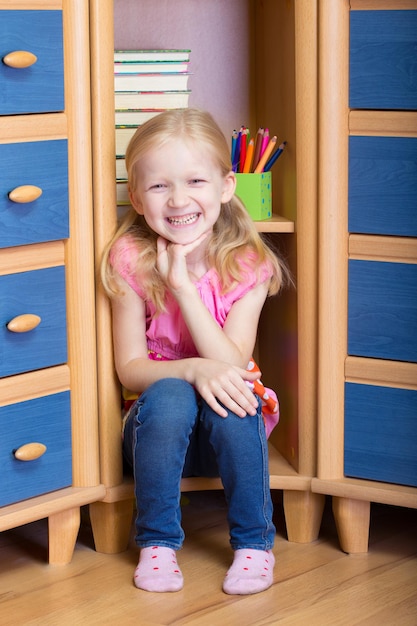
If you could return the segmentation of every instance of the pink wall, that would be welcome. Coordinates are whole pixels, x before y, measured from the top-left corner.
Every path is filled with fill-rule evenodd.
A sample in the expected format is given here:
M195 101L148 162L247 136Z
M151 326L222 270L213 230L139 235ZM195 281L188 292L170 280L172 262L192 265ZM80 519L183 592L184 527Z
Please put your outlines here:
M250 56L251 23L250 0L114 0L115 12L115 47L119 49L150 48L186 48L191 50L191 57L189 86L191 90L189 105L209 110L218 122L227 138L231 135L232 130L242 124L250 125L250 97L252 80L249 69L252 63Z

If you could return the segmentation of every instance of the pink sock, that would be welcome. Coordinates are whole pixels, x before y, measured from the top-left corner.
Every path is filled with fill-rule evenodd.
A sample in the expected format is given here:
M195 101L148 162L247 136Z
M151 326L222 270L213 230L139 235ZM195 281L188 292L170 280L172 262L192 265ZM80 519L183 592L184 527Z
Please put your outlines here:
M266 551L251 549L240 549L235 551L233 562L225 577L223 585L223 592L230 594L252 594L260 592L270 587L273 582L273 571L275 560L272 551Z
M140 554L139 562L134 574L134 582L136 587L147 591L158 592L168 592L179 591L183 586L183 577L178 565L175 551L170 548L159 546L151 546L153 547L142 548Z

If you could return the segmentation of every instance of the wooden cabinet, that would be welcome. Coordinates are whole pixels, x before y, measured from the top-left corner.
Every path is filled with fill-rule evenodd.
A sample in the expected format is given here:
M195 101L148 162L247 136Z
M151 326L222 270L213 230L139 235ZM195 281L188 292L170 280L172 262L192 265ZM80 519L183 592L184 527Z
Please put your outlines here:
M416 212L417 192L417 83L415 67L415 53L417 26L417 5L415 1L362 0L333 2L328 0L320 4L319 109L319 362L318 475L312 482L313 492L333 495L333 506L342 548L348 552L365 552L368 545L370 501L417 507L417 347L415 330L417 326L417 232Z
M243 74L252 77L255 62L255 75L250 82L254 93L241 95L251 102L250 118L252 127L266 123L285 134L287 140L286 159L273 174L273 219L258 223L258 228L274 239L274 243L285 249L295 274L297 290L270 301L263 314L259 334L259 359L264 382L278 391L281 405L281 422L270 440L270 488L283 490L288 536L293 541L310 541L318 536L324 496L310 492L311 480L316 471L316 435L317 339L317 165L314 157L317 145L317 66L316 3L310 0L251 2L238 3L245 16L248 9L251 20L251 34L243 41L240 59L248 59ZM133 493L132 482L123 480L120 431L120 390L113 364L110 311L108 300L99 287L97 295L98 368L101 468L101 479L106 487L106 498L90 507L96 546L99 551L114 552L126 548L131 523ZM92 0L90 4L93 148L93 171L96 260L98 265L103 248L116 227L113 58L114 6L112 0ZM183 490L221 488L219 479L183 479ZM204 37L211 30L218 59L221 43L217 35L218 20L212 23L204 23ZM141 2L129 3L133 20L141 18ZM158 37L153 32L153 47L174 47ZM181 21L192 13L190 4L181 12ZM180 14L176 8L166 16L167 25L172 17ZM139 40L127 47L145 47ZM251 41L251 54L247 54L247 40Z
M102 497L104 490L99 481L94 296L94 258L91 179L88 0L14 2L2 0L0 4L0 156L0 433L0 531L47 517L49 526L49 562L65 563L71 560L80 522L80 507Z

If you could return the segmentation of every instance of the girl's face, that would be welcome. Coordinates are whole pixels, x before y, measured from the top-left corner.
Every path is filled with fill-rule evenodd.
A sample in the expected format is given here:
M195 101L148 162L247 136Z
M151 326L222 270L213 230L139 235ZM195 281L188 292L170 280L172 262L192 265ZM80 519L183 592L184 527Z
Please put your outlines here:
M162 146L150 150L137 162L137 189L130 195L132 204L137 212L142 215L153 231L169 241L179 244L190 244L204 233L210 233L219 216L221 203L228 202L233 196L236 185L235 175L230 171L225 177L209 151L205 152L193 142L182 139L171 139Z

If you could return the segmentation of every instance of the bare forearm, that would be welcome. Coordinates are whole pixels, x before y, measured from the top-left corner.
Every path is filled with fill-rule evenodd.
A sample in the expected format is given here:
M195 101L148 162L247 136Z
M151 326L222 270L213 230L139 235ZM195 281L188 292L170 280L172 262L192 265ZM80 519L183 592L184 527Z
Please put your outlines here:
M241 367L246 367L254 346L250 346L247 354L234 342L230 338L216 322L202 301L195 287L193 286L187 293L176 295L184 320L193 339L194 344L199 355L205 358L221 360L227 363Z
M168 361L156 361L146 358L138 358L123 364L116 365L118 377L123 386L133 392L140 393L159 380L165 378L178 378L194 384L193 373L197 359L193 358Z
M129 361L117 368L119 377L123 385L132 391L139 393L143 391L152 384L163 378L179 378L189 382L214 410L222 417L227 417L228 409L243 417L248 413L255 414L257 406L257 400L244 381L255 381L257 374L218 360L199 358L192 358L173 361L153 361L142 357Z

